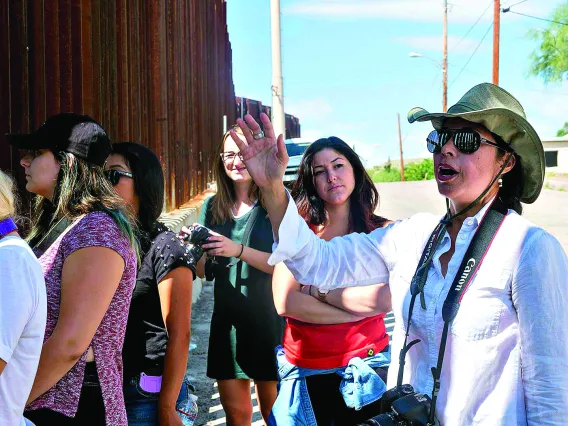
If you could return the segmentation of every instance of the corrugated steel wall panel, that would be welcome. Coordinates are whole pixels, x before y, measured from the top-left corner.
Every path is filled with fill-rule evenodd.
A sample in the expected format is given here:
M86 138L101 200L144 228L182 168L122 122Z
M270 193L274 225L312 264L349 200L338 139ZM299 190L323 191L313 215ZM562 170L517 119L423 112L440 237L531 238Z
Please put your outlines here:
M212 176L213 154L223 132L223 115L231 124L236 117L231 50L226 23L226 0L154 0L149 2L134 0L10 0L0 2L0 56L5 61L0 70L0 135L10 132L28 132L39 125L49 116L64 110L89 114L101 122L114 141L138 141L153 149L160 157L166 176L166 202L168 211L179 206L204 189ZM25 183L17 152L10 149L5 138L0 137L0 168L12 173L21 185Z

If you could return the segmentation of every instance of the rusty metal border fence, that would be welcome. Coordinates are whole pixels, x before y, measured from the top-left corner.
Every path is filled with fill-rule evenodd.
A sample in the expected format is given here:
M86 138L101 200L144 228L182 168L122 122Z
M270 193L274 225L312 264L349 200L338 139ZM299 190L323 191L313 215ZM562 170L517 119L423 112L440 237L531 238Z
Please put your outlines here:
M237 117L243 118L245 114L249 114L259 121L260 113L265 112L270 118L271 114L271 106L264 106L261 101L254 100L242 97L236 97L236 109ZM295 138L299 138L301 135L301 128L299 118L289 114L285 114L286 139Z
M226 0L5 0L0 3L0 107L0 168L13 174L21 186L24 182L17 152L11 149L3 135L9 132L27 132L38 126L49 116L62 111L70 111L88 114L100 121L114 141L139 141L154 150L160 158L166 175L166 208L170 210L179 206L204 189L212 176L213 154L223 132L223 115L230 124L236 119L236 110L232 71L232 56L226 23Z

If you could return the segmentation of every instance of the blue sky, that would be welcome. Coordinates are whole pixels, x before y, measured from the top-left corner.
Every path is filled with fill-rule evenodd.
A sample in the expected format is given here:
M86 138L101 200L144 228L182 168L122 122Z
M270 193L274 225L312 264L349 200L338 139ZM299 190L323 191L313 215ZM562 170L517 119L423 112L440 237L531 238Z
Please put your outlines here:
M421 106L431 111L440 111L442 107L442 0L281 0L282 47L285 111L300 117L303 137L313 138L336 135L353 145L369 166L399 157L397 116L400 112L405 158L427 157L424 140L430 128L429 123L407 124L406 115L412 107ZM509 13L501 14L500 85L517 97L524 107L529 120L543 138L554 135L568 118L568 83L547 86L538 78L528 76L529 56L536 44L525 36L529 30L545 28L548 23ZM471 86L492 79L493 0L451 0L448 15L448 106L452 106ZM236 94L271 104L270 0L228 0L228 26L233 53L233 75ZM516 12L548 18L556 6L567 0L528 0L511 8ZM522 0L501 0L503 8ZM409 58L409 52L419 52L425 56L417 58ZM477 51L465 68L466 63L477 46Z

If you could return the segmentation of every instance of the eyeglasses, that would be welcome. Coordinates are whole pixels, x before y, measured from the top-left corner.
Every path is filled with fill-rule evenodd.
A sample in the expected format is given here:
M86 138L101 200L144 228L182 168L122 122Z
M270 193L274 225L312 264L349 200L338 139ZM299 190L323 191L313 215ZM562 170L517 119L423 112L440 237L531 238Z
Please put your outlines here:
M439 153L444 145L451 139L453 139L454 146L463 154L471 154L477 151L482 143L490 145L507 152L512 152L510 148L504 146L483 138L476 130L464 128L452 130L447 129L437 130L433 130L426 139L429 152L434 153Z
M228 163L233 163L235 159L237 155L239 157L242 162L243 160L243 156L241 152L236 153L234 152L224 152L219 154L223 162Z
M123 171L114 169L111 170L106 170L105 169L104 174L107 180L114 186L118 184L122 176L130 178L133 178L133 174L128 172Z

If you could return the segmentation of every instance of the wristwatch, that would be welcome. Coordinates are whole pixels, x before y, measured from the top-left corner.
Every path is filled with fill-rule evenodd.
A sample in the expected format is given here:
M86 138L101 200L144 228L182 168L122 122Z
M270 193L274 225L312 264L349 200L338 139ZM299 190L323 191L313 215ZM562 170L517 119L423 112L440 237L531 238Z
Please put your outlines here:
M318 287L317 292L317 299L324 303L327 303L326 299L329 292L329 290L321 291Z

